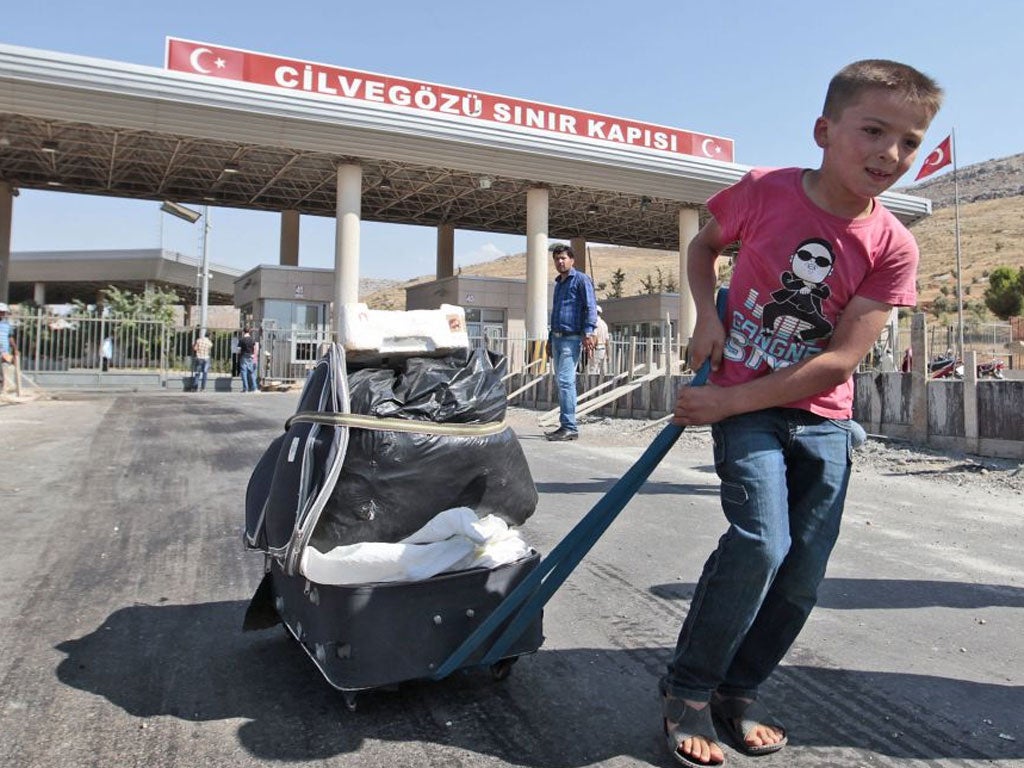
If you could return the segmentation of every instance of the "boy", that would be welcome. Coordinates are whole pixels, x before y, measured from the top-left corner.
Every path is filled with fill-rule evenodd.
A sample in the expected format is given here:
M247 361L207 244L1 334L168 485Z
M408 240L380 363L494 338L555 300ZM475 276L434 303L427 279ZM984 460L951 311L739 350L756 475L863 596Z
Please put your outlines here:
M886 323L891 307L915 305L916 242L904 226L875 200L911 167L929 124L941 105L942 91L933 80L908 66L883 59L851 63L833 78L812 135L824 152L819 169L755 170L707 202L712 217L688 246L688 278L698 311L689 360L694 369L710 358L712 372L709 386L681 389L674 412L674 424L713 425L714 459L721 482L721 502L729 527L704 567L666 675L662 679L663 725L670 751L679 763L692 766L721 765L725 757L716 740L712 714L746 754L775 753L787 743L786 731L757 700L758 690L791 646L811 610L838 532L850 472L852 375ZM714 308L715 262L725 246L741 240L729 292L724 327Z

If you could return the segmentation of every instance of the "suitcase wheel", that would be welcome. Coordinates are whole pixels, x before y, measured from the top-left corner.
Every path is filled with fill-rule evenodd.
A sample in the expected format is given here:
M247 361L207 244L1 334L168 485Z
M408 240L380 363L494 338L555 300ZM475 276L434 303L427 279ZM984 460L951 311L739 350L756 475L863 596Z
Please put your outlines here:
M492 677L495 681L502 681L508 678L511 673L513 666L519 657L510 657L498 661L491 665L490 669Z
M357 692L353 691L343 691L342 694L345 705L349 712L355 712L357 708L357 704L356 700Z

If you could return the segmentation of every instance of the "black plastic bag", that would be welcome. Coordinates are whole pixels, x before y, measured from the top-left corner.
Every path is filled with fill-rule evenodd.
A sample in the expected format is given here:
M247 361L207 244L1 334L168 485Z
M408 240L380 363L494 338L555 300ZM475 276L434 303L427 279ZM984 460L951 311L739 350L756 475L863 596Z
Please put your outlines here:
M310 540L319 551L328 551L335 546L366 541L394 542L410 535L444 509L462 506L473 508L480 517L493 513L511 525L521 525L535 510L538 497L524 454L511 427L494 434L481 436L452 436L370 429L352 429L340 476ZM470 354L436 358L410 358L399 369L367 368L349 374L351 412L400 419L452 424L495 423L504 419L506 397L501 378L505 359L479 349Z

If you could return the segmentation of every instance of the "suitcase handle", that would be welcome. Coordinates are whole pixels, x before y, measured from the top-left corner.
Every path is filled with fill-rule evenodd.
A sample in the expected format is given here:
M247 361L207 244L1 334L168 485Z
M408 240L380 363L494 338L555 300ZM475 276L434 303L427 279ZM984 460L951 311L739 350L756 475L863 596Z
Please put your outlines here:
M634 464L516 588L511 591L489 616L466 639L433 674L432 679L440 680L462 666L466 661L507 619L512 619L479 663L485 665L497 663L534 620L547 602L624 508L682 434L684 427L669 423ZM705 384L710 372L710 361L706 360L688 386L700 386ZM720 317L724 317L727 288L718 290L716 306Z

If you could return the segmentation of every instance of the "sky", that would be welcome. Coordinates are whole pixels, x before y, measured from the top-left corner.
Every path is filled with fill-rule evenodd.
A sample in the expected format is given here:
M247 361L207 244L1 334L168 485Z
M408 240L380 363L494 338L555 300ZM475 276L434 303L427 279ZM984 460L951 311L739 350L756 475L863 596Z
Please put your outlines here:
M346 0L300 0L295 3L224 0L187 6L126 0L49 0L45 3L6 3L0 22L0 43L162 68L166 36L172 36L605 114L734 139L737 164L816 167L821 157L810 136L830 77L845 64L863 58L890 58L910 64L936 79L946 91L946 102L932 124L917 162L900 184L909 184L928 152L955 129L958 166L1024 152L1024 58L1019 54L1024 6L1021 1L905 0L863 5L800 0L715 0L650 0L641 4L595 0L490 0L407 0L354 3ZM158 203L25 190L14 200L13 251L164 247L198 257L201 228L159 213ZM436 229L364 222L361 228L361 276L405 280L435 271ZM278 214L210 208L209 261L241 270L278 261L280 218ZM458 230L455 239L455 264L461 266L525 251L525 237ZM300 265L333 267L334 220L303 215L300 228Z

